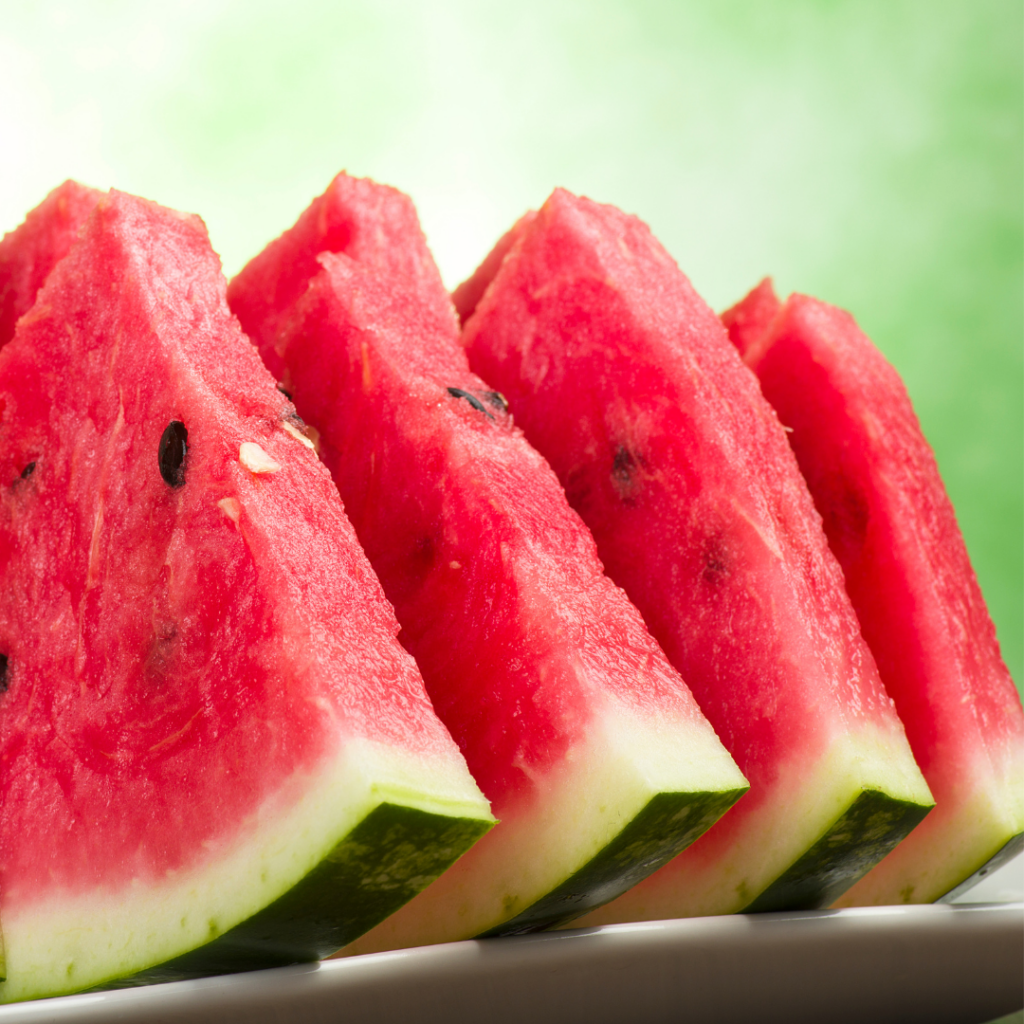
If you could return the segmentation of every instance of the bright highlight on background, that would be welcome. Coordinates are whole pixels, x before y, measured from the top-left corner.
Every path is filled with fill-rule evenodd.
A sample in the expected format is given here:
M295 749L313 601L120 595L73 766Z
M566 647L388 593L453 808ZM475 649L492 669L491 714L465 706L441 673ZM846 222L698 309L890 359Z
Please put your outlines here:
M477 0L212 0L185 2L6 0L0 31L0 230L12 229L49 189L68 176L102 188L113 185L204 216L229 274L284 228L341 168L395 185L413 196L447 283L458 283L513 220L559 185L620 206L646 219L708 301L721 310L770 272L781 291L801 290L849 308L902 373L937 454L1018 687L1024 652L1024 404L1022 360L1024 25L1017 0L852 2L733 0L521 0L514 4Z

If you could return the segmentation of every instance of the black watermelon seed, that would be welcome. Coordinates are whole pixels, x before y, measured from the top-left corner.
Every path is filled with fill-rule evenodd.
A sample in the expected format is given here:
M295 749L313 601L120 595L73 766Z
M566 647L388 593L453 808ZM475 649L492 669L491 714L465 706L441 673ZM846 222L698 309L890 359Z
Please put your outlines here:
M452 397L465 399L474 409L482 413L493 421L493 417L487 410L478 398L469 392L459 388L453 387L447 387L447 391Z
M36 467L36 462L32 461L24 467L20 475L22 480L30 478Z
M276 386L278 391L286 397L290 401L292 401L292 395L282 384L278 383Z
M8 691L8 672L9 660L8 655L4 654L0 654L0 693Z
M182 422L176 420L170 422L161 436L158 451L158 462L161 476L170 487L182 487L185 482L185 462L187 454L187 430Z

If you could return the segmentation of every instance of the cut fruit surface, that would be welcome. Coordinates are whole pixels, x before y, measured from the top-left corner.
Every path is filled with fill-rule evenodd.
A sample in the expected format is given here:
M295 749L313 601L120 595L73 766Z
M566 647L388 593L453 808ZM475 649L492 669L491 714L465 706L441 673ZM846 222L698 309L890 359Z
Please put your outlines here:
M113 192L95 207L78 241L53 271L0 357L0 651L4 668L0 722L0 911L9 967L0 998L9 1001L72 991L164 964L162 978L315 959L352 940L433 879L493 822L452 739L433 713L414 663L395 641L397 624L347 521L327 471L296 435L298 421L228 311L220 269L200 220ZM273 474L253 472L239 457L245 443L257 447L278 466Z
M592 529L607 573L630 595L752 786L742 802L680 856L614 902L581 920L583 924L737 911L815 907L829 904L923 819L932 802L859 629L809 496L777 420L715 317L643 224L631 216L557 190L512 244L463 330L471 367L505 394L518 424L555 469L572 504Z
M492 934L529 931L570 919L613 897L676 854L715 821L747 788L744 779L623 593L603 575L590 534L568 506L555 475L510 422L502 396L470 372L459 343L455 317L407 196L371 182L340 176L291 229L233 279L228 294L243 324L319 436L321 456L332 471L354 526L402 623L401 640L417 659L435 707L455 738L501 824L420 896L349 948L351 953ZM264 299L301 293L289 276L296 265L314 268L304 293L283 311ZM342 251L309 255L337 243Z
M1024 713L1016 690L1001 658L995 633L934 459L898 374L846 312L806 296L794 295L781 305L767 280L723 316L731 336L758 377L763 392L789 430L789 440L823 521L830 544L844 571L846 586L885 684L904 723L912 749L935 797L936 807L919 829L842 897L841 905L928 902L963 891L1024 845Z
M6 345L14 335L17 320L33 305L36 295L54 266L66 255L86 220L103 193L68 180L50 192L43 202L31 211L21 225L0 239L0 347Z

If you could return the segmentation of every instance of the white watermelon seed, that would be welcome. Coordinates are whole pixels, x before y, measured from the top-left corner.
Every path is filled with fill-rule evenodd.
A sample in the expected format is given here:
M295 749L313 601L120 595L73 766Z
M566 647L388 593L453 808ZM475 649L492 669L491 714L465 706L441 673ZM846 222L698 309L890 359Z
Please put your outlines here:
M239 449L239 462L253 474L269 474L278 472L282 467L276 462L257 444L253 442L243 442Z
M311 450L316 449L312 440L290 422L285 420L281 422L282 428L290 435Z
M231 520L237 524L240 518L241 508L240 502L235 497L227 497L218 501L217 504L221 509Z

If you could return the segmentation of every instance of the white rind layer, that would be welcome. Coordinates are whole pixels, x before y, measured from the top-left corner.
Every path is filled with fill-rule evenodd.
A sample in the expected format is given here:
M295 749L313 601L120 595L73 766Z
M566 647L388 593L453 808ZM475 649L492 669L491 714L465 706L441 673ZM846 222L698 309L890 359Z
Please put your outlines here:
M315 774L295 773L237 829L230 844L209 847L204 863L155 883L136 879L117 889L106 888L77 893L53 892L38 900L2 906L2 922L7 958L7 981L0 984L0 1001L8 1002L75 991L154 966L209 941L242 922L292 888L380 804L391 803L449 816L492 820L487 805L460 758L449 755L428 759L366 739L350 740Z
M736 913L746 907L821 838L864 790L880 791L898 800L929 806L933 802L926 783L911 756L903 732L865 724L853 731L835 737L823 755L810 765L804 757L780 765L769 797L755 804L753 792L719 823L682 854L614 901L572 923L574 928L625 922Z
M494 807L501 822L435 882L388 919L345 948L345 956L471 938L517 916L587 865L659 793L715 793L745 789L747 783L705 719L694 717L643 717L611 700L587 730L585 740L571 748L562 762L547 774L532 777L533 793L516 807Z

